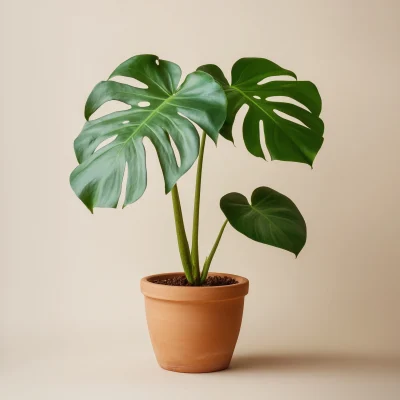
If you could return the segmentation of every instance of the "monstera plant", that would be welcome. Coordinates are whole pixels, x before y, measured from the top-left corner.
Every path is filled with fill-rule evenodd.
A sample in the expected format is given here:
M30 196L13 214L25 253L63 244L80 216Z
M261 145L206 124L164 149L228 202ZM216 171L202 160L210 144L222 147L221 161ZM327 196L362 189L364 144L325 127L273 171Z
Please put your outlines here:
M201 66L181 81L182 73L178 65L151 55L139 55L126 60L112 72L108 80L98 83L90 94L85 107L86 124L73 144L79 165L71 173L70 182L75 193L92 213L95 207L116 208L121 196L124 174L126 174L126 190L123 207L135 202L144 194L147 180L146 157L143 139L148 138L156 150L164 177L166 194L171 193L176 227L177 238L184 276L157 276L144 279L142 290L149 299L178 300L158 292L153 296L154 284L177 285L190 287L223 285L241 288L240 296L228 295L229 299L244 298L249 282L244 278L233 276L227 280L220 276L210 276L209 269L227 223L244 235L256 241L283 249L298 255L306 242L306 224L296 205L286 196L268 187L259 187L252 193L250 201L240 193L229 193L221 198L220 207L226 218L211 250L204 262L200 264L199 245L199 216L202 173L206 136L216 143L220 135L233 143L233 128L236 115L243 105L248 106L242 129L245 146L252 156L266 158L261 145L260 126L271 159L304 163L311 166L323 142L324 125L319 116L321 111L321 98L315 85L307 81L299 81L293 72L263 58L242 58L233 65L230 84L219 67L211 64ZM192 239L190 246L184 224L177 182L192 166L198 159L194 203ZM178 367L163 359L165 351L157 351L153 332L152 339L160 364L167 369L191 371L216 370L226 366L226 361L196 368L181 360ZM125 103L130 108L90 120L92 116L104 103L115 100ZM135 86L115 81L114 77L133 78L143 84ZM229 304L226 299L217 297L213 301L221 300L225 304ZM195 124L203 130L200 138ZM175 152L179 152L179 162ZM152 323L148 317L149 328Z

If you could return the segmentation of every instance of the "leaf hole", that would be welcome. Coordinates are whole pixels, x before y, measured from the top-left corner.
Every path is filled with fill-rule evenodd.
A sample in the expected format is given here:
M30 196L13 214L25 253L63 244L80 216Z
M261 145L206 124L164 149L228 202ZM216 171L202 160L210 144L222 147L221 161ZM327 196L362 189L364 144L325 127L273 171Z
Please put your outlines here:
M202 133L202 128L189 118L180 112L177 112L177 114L183 118L184 118L190 122L196 129L199 135L200 135L201 131Z
M95 152L96 152L102 148L113 142L117 137L119 135L114 135L110 137L102 142L96 147Z
M108 114L113 113L111 112L123 111L127 110L131 108L131 106L127 104L120 101L114 100L110 100L100 106L91 116L89 120L91 121L99 118Z
M259 100L262 98L260 96L255 95L252 97Z
M181 160L179 151L172 137L170 135L169 137L171 145L172 148L174 153L178 168L180 168L181 164Z
M295 123L299 125L301 125L307 128L309 127L303 123L303 122L296 118L283 112L279 110L274 109L273 112L282 118Z
M128 162L126 162L121 185L121 191L118 203L117 208L122 208L124 201L127 189L128 171Z
M159 65L159 59L156 59L155 63L158 65Z
M235 122L238 126L243 126L244 121L245 117L249 111L250 107L249 108L248 104L243 104L243 105L239 110L236 115ZM235 137L235 133L233 130L234 142L234 146L238 148L246 149L244 141L244 137L243 134L237 134Z
M260 120L259 123L259 130L260 140L260 144L266 160L269 161L270 161L269 153L268 149L266 145L266 140L264 130L264 124L263 120Z
M138 106L144 108L150 106L150 102L146 101L142 101L138 103Z
M296 79L290 76L284 75L280 75L276 76L272 76L265 78L259 82L258 81L258 85L263 85L273 81L295 81Z
M127 120L125 121L123 121L122 124L127 124L131 121Z
M139 88L146 89L148 89L148 86L142 82L134 78L122 76L114 76L116 77L112 77L110 80L125 84Z
M271 96L266 98L266 101L273 102L289 103L297 106L306 110L307 111L311 112L307 107L298 101L289 97L285 96Z

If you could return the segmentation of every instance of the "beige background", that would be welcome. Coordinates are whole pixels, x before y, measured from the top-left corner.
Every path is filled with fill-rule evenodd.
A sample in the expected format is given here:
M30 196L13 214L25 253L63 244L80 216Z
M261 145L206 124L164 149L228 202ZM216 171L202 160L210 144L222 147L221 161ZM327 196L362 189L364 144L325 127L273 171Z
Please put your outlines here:
M388 357L400 356L400 300L399 133L400 1L209 1L75 1L2 1L1 6L1 209L0 317L2 386L7 398L112 398L147 398L160 392L165 399L191 393L191 399L201 395L188 389L205 385L211 398L221 393L236 398L254 388L253 398L295 398L319 398L318 390L333 398L395 398L399 386L389 370L378 376L322 373L318 368L339 358L377 356L387 366ZM110 73L116 65L134 54L153 53L179 64L186 75L203 63L217 63L228 75L232 64L241 56L264 56L316 83L324 100L322 116L326 124L325 143L312 169L301 164L263 161L247 154L239 132L245 109L240 111L235 130L236 148L222 138L216 148L209 142L206 149L201 222L201 254L209 250L224 218L219 208L219 197L234 190L249 196L254 188L265 184L291 197L305 216L309 231L307 244L297 260L289 253L253 242L228 227L212 267L214 271L238 273L249 278L252 287L247 299L243 327L237 350L237 367L223 374L198 377L166 373L155 366L146 326L139 280L143 275L180 269L170 197L164 195L162 177L154 149L148 146L149 187L141 200L124 210L97 210L93 217L74 195L67 180L76 163L71 145L83 123L83 105L92 87ZM193 169L179 183L188 229L194 189ZM306 367L306 374L285 366ZM312 361L322 356L321 365ZM152 378L162 383L152 386Z

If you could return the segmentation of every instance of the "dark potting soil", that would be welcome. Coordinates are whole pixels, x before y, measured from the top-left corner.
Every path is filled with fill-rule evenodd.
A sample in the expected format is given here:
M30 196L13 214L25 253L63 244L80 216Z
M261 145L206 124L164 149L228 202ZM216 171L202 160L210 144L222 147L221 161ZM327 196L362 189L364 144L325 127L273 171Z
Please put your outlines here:
M216 286L223 286L232 285L238 283L235 279L225 276L208 276L205 281L201 286L205 287ZM187 280L185 276L174 276L176 277L161 278L155 279L151 281L153 283L171 286L192 286Z

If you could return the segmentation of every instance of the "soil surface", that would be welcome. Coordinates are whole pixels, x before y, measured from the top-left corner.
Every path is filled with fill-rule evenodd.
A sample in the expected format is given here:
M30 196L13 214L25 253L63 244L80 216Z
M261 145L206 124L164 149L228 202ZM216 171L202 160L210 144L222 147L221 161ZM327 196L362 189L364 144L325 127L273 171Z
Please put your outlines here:
M205 287L216 286L225 286L235 284L239 282L234 279L226 276L208 276L205 281L201 286ZM193 286L187 280L185 276L175 276L177 277L161 278L155 279L151 281L153 283L171 286Z

